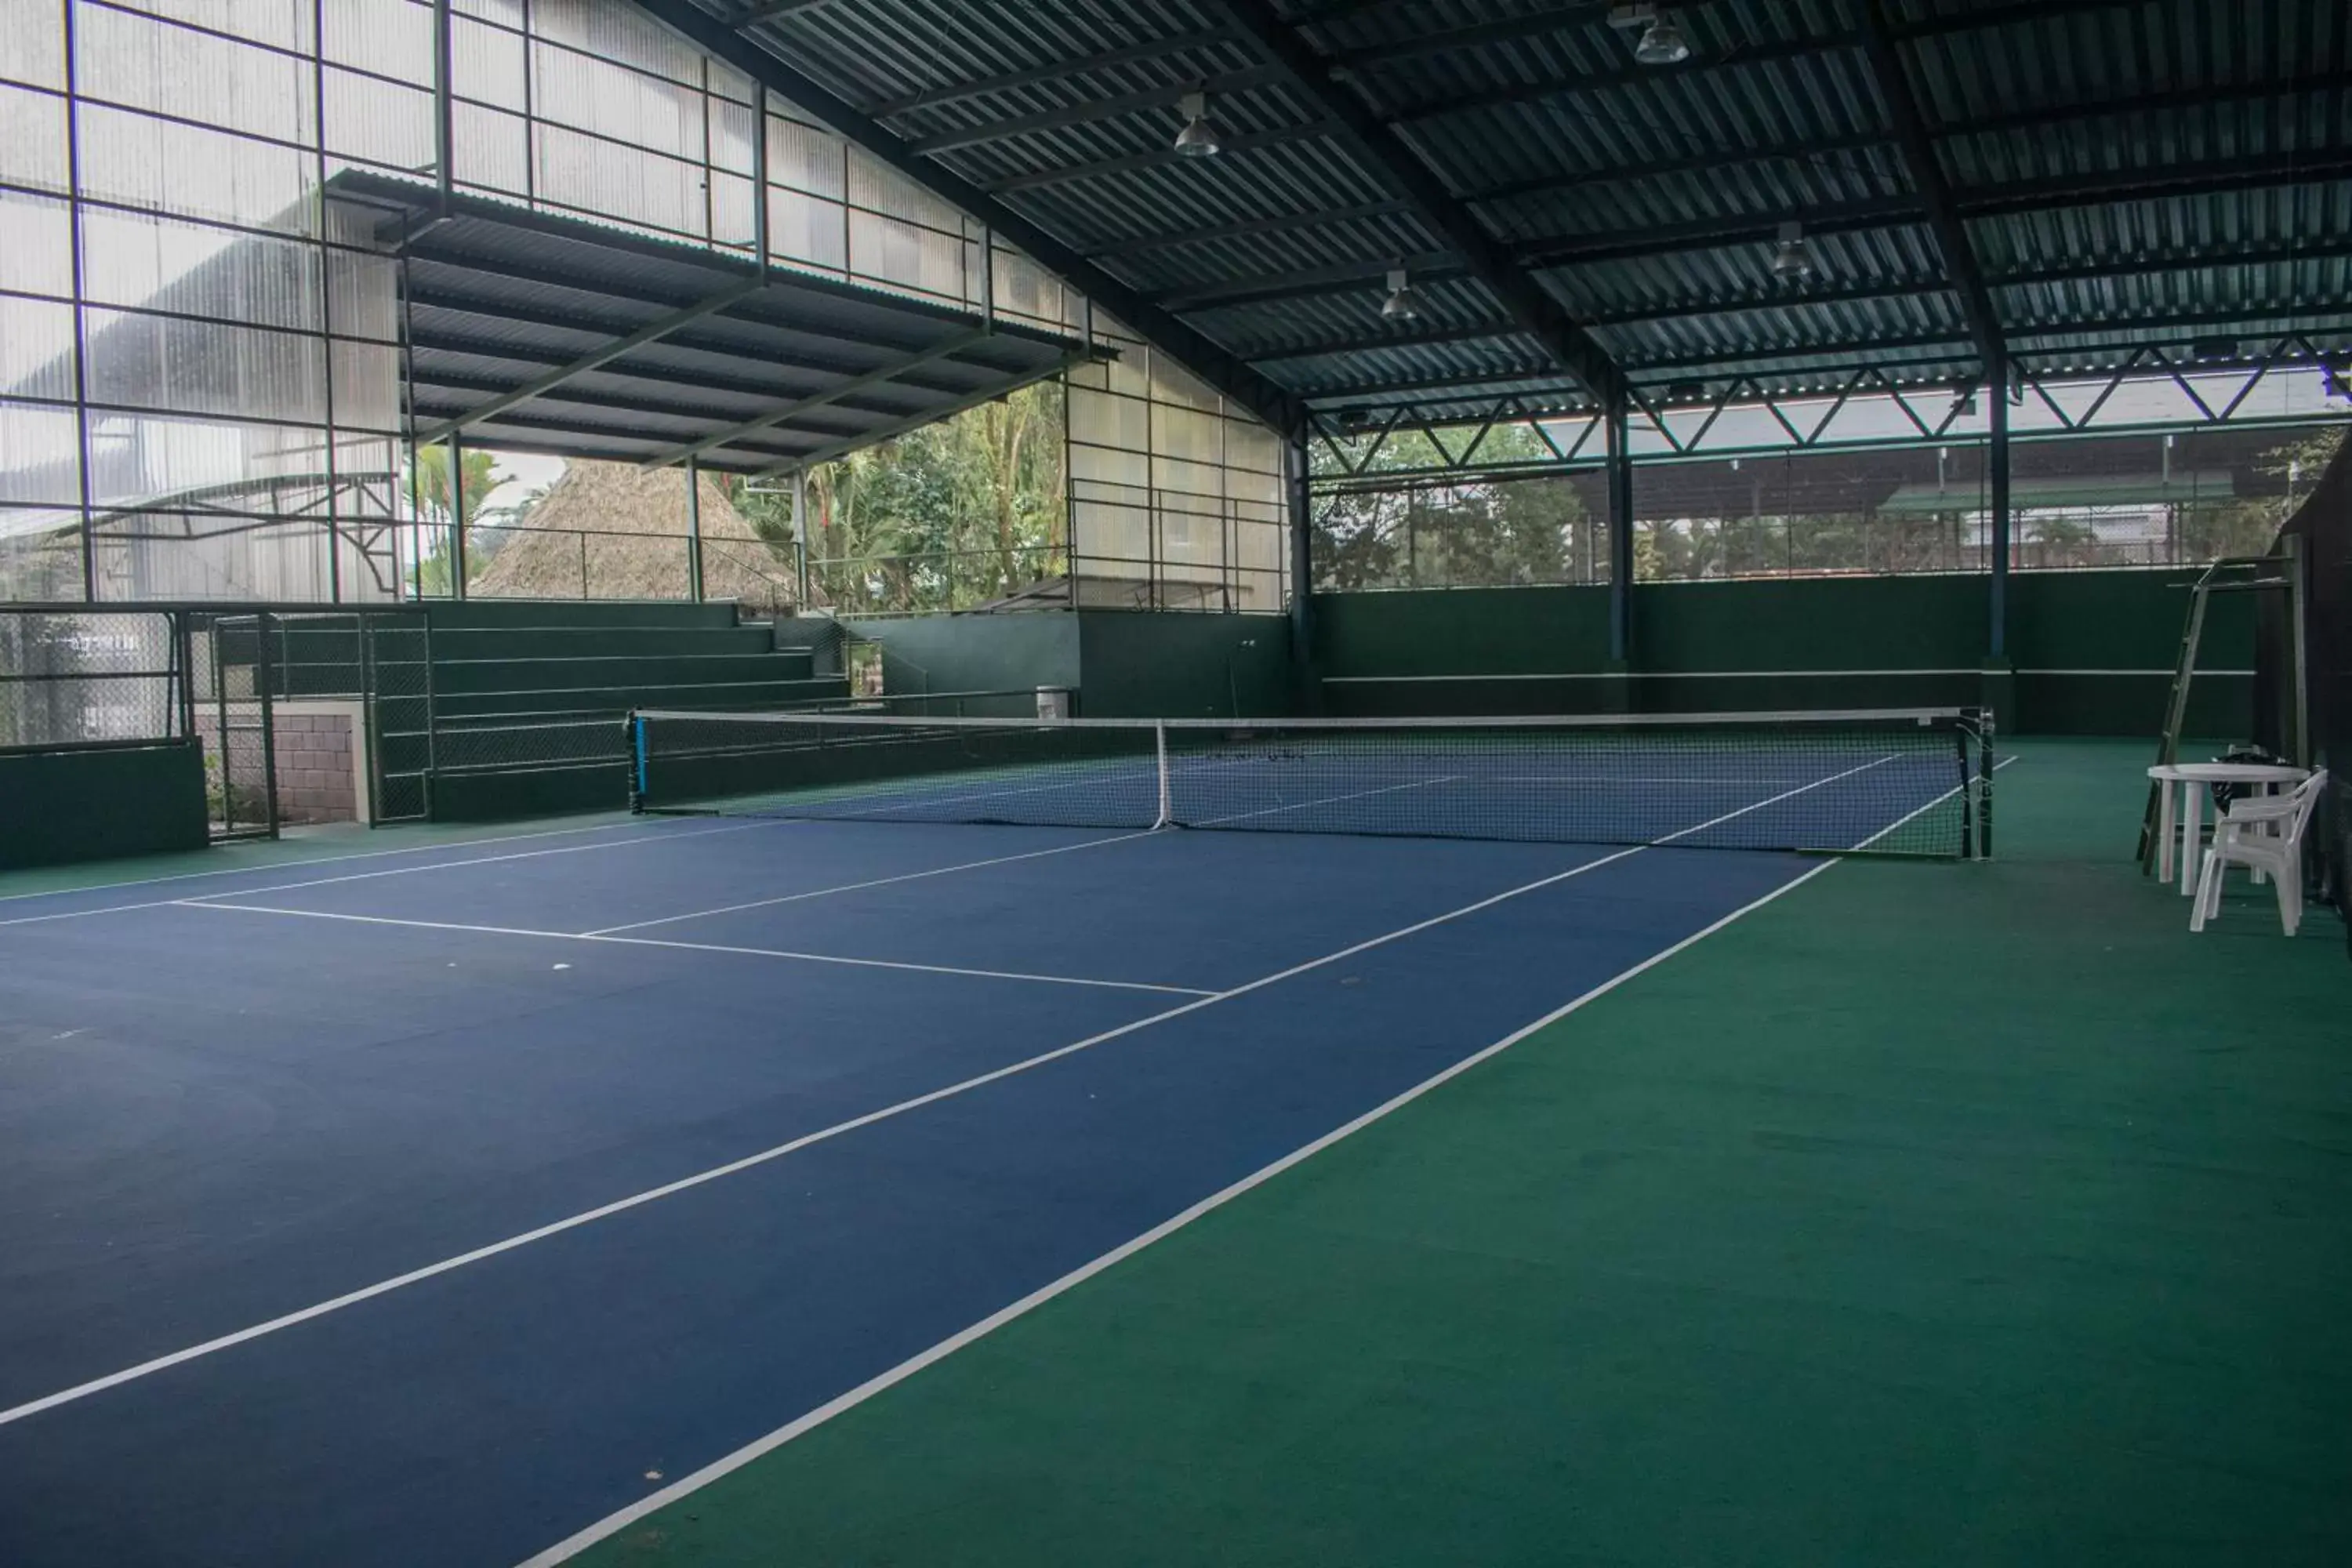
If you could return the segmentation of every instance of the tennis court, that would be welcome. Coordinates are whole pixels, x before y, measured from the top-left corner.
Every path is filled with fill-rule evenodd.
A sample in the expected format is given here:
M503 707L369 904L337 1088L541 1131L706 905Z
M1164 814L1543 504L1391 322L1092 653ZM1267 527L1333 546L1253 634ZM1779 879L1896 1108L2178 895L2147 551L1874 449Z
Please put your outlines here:
M1807 835L1873 838L1936 802L1920 783L1868 803L1844 785L1857 762L1819 750L1802 783L1768 753L1736 803L1716 783L1649 847L1361 835L652 816L503 840L34 896L0 904L8 1135L21 1175L0 1198L15 1237L0 1444L13 1481L9 1561L518 1562L957 1339L1465 1065L1822 868L1821 858L1676 844L1808 800Z

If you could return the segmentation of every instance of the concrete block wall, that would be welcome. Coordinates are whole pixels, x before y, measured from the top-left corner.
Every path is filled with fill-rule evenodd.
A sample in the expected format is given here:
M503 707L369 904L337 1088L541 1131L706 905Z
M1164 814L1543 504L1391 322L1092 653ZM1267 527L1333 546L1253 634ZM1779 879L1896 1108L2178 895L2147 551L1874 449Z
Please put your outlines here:
M274 750L280 821L290 824L350 821L357 819L357 797L351 719L343 715L280 713L274 720Z

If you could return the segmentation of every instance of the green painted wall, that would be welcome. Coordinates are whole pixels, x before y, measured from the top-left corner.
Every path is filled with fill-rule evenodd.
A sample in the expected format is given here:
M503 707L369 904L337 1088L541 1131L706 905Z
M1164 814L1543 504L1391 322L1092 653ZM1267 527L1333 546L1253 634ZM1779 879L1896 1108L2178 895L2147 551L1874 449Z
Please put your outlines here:
M1632 705L1648 712L1965 704L1981 700L1989 584L1979 575L1638 584L1635 590ZM1607 631L1607 590L1573 587L1323 595L1315 599L1316 654L1328 709L1336 713L1583 712L1601 707ZM2021 573L2011 579L2011 653L2019 675L2005 729L2041 733L2155 734L2187 607L2191 572ZM2251 683L2240 675L2204 679L2192 690L2189 731L2225 739L2247 731ZM2245 670L2252 661L2252 603L2242 595L2216 599L2201 661L2213 669ZM1441 681L1359 683L1332 677L1408 675L1541 675L1549 679L1456 684Z
M1317 595L1312 605L1315 658L1323 674L1476 674L1601 670L1607 658L1609 616L1607 589L1597 587L1496 588Z
M920 692L1027 690L1042 685L1076 689L1080 682L1080 637L1076 616L1068 613L1040 612L1000 615L936 616L853 621L846 624L854 635L883 645L887 689L894 695Z
M1291 712L1294 694L1289 622L1280 616L1136 611L1081 611L1076 615L1081 649L1080 714L1091 717L1272 717Z
M79 751L0 753L0 870L205 847L208 838L202 753L192 742Z

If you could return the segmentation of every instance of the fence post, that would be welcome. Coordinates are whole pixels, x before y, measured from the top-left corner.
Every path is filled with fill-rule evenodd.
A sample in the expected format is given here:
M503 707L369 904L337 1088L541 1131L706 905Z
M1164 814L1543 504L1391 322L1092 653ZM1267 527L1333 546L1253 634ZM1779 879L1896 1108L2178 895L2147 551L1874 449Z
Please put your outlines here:
M689 596L697 604L704 602L706 596L703 544L699 500L699 472L698 460L690 455L684 464L688 494L688 565Z

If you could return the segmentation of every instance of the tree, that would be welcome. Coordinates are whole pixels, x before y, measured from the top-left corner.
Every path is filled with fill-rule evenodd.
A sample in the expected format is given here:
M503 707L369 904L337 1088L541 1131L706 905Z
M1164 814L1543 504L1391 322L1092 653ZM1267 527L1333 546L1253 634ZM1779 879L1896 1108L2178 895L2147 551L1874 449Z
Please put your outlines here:
M420 596L447 596L452 591L449 548L453 519L459 527L470 527L496 483L493 475L497 458L488 451L464 447L453 498L448 446L436 443L415 450L413 466L404 482L415 498L420 519L430 525L423 541L430 550L413 567L414 584Z
M1063 388L1043 383L824 465L811 471L805 487L812 589L818 601L842 613L964 609L1064 570L1066 549ZM793 543L789 497L774 489L754 490L738 480L730 499L761 535L779 546Z

